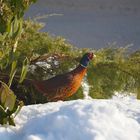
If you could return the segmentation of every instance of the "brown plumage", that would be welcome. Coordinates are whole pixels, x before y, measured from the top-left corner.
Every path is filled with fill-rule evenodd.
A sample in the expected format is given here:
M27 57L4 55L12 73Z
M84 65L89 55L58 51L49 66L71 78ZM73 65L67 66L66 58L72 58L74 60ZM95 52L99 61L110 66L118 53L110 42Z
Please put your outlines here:
M54 101L63 100L68 97L76 93L76 92L81 85L81 82L83 78L87 71L87 67L89 62L93 57L93 53L86 53L82 58L80 62L80 63L77 68L76 68L70 72L60 75L58 75L50 79L42 81L32 81L32 83L38 91L42 93L46 97L48 101Z

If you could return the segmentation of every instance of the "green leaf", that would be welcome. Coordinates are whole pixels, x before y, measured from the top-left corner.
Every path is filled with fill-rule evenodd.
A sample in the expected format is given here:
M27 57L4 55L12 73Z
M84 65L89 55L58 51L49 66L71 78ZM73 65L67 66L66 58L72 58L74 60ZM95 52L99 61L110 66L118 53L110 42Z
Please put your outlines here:
M12 21L8 23L8 29L7 27L8 36L11 37L12 37L13 33L13 28L14 22Z
M18 22L18 25L16 25L15 31L12 36L12 39L17 39L15 38L19 37L22 32L22 20L19 20L15 22Z
M18 61L13 61L12 64L11 69L10 78L8 84L9 88L10 87L16 72L17 62Z
M8 108L11 112L12 111L15 105L16 99L16 97L13 92L6 84L1 81L2 85L1 88L3 88L2 91L1 97L1 101L6 109Z
M19 83L22 83L26 76L28 70L28 66L29 62L28 58L26 58L23 63L22 70L20 78Z
M7 107L11 112L13 110L16 100L16 96L14 94L10 89L8 94L7 92L7 95L5 103L4 105L6 109Z
M7 25L6 32L10 34L12 29L12 24L11 20L7 22Z
M6 100L6 90L2 87L1 86L2 91L1 92L1 100L0 100L2 104L4 104Z
M20 111L24 104L23 101L20 101L18 106L14 114L14 119Z

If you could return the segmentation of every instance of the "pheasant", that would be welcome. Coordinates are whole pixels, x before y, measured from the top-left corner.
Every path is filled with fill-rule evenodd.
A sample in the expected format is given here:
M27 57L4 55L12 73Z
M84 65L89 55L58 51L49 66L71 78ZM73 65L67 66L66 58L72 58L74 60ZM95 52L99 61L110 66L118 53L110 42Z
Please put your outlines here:
M90 60L93 59L94 56L93 53L90 52L83 55L82 59L80 60L80 64L73 70L67 73L60 75L58 75L50 79L41 81L37 81L33 80L32 83L36 90L43 94L47 99L47 101L54 101L63 100L72 95L76 93L76 92L79 88L81 86L81 82L83 78L87 71L87 67Z

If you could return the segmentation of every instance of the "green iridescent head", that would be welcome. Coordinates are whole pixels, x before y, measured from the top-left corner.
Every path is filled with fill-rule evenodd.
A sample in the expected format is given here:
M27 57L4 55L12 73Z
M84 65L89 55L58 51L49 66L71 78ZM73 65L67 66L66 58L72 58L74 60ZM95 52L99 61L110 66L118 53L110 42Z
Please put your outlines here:
M81 66L86 67L88 66L89 61L93 59L94 55L92 52L90 52L85 54L84 54L81 60L80 61Z

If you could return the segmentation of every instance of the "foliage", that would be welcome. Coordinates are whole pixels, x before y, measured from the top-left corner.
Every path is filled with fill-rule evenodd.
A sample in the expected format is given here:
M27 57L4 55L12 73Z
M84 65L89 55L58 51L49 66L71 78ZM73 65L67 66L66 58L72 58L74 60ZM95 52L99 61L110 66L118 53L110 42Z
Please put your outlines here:
M17 48L16 55L18 57L17 72L18 76L21 70L21 66L23 59L27 57L30 62L30 66L29 66L27 78L32 79L47 79L58 74L64 73L74 68L78 65L80 59L83 54L88 51L94 51L97 57L91 62L88 68L88 72L87 76L90 87L90 96L94 98L110 98L114 93L114 91L126 91L131 92L138 93L139 81L139 74L140 68L139 63L140 55L139 51L137 51L130 53L128 46L124 47L118 47L117 44L110 44L105 48L97 50L87 49L79 49L73 46L62 37L57 37L49 35L48 33L40 32L38 31L45 25L28 20L23 23L23 32L19 41L19 47ZM34 103L47 102L40 94L35 91L31 85L26 84L26 79L23 84L17 85L18 89L13 88L18 97L24 100L25 104L30 104ZM82 88L81 90L80 88L76 95L73 96L66 100L76 99L79 98L83 98Z
M140 60L140 55L135 55L136 52L132 53L130 53L128 52L128 48L123 47L121 48L113 47L109 47L97 51L96 53L97 57L93 63L92 66L91 64L89 69L88 76L88 80L91 86L90 91L90 95L94 98L109 98L113 95L114 91L121 91L137 93L136 90L137 90L139 86L138 77L140 77L140 72L139 74L140 68L140 64L135 62ZM135 61L133 58L133 57L135 57Z
M36 103L46 102L45 98L34 89L28 82L24 79L27 73L27 79L47 79L58 74L61 74L71 70L77 66L81 57L85 52L90 51L94 51L97 57L89 64L87 77L90 88L90 96L93 98L109 98L113 95L114 91L124 91L138 93L138 98L140 98L140 49L134 52L130 52L128 46L124 47L118 47L117 44L110 44L105 48L97 50L89 49L79 49L70 44L68 41L61 37L57 36L53 36L48 33L44 32L40 32L40 29L43 28L44 24L29 20L23 21L23 16L25 11L34 0L11 0L10 2L7 0L1 3L4 5L2 9L2 13L0 16L0 33L1 31L0 40L0 68L1 79L7 83L10 88L10 85L19 100L23 100L25 104L29 104ZM68 100L83 98L83 92L81 87L77 93L73 96L67 99ZM8 83L4 78L7 73L9 73L8 78Z
M15 55L18 60L16 74L19 75L22 70L21 65L24 59L28 58L29 63L27 78L32 79L47 79L58 74L64 73L74 68L78 65L80 59L83 54L88 51L94 51L97 57L90 63L87 76L88 82L90 86L90 96L94 98L110 98L114 93L114 91L126 91L131 92L138 93L139 81L139 74L140 68L139 63L140 55L139 50L134 52L130 53L128 46L124 47L118 47L117 44L109 44L107 48L97 50L87 49L79 49L73 46L62 37L52 36L48 33L40 32L38 31L45 26L41 23L34 22L29 20L23 22L23 31L20 39L18 43L18 47L15 53ZM12 88L15 92L18 98L23 100L27 104L46 102L45 98L38 93L36 91L32 86L33 85L26 84L26 80L21 84L19 84L15 81L13 84ZM68 100L74 99L83 98L82 88L80 88L78 92L73 96L67 99ZM26 71L27 74L27 68Z
M14 119L14 118L18 113L23 105L23 102L18 102L16 101L16 97L12 90L4 83L1 81L0 80L1 85L0 90L0 124L5 125L3 124L7 124L15 126Z
M22 102L18 101L14 93L10 88L12 84L13 80L18 68L18 56L16 52L17 46L18 46L18 42L20 38L22 33L23 17L25 11L29 6L32 3L36 1L34 0L1 0L0 3L0 69L1 75L0 80L1 78L0 84L1 82L0 93L0 124L4 124L15 125L14 120L13 113L15 117L16 115L20 110L23 104ZM25 59L25 63L23 63L20 79L20 82L22 82L26 75L27 71L27 65L26 60L28 59ZM4 80L7 84L3 83Z
M23 16L25 12L25 11L29 6L32 3L36 1L34 0L1 0L0 3L0 63L1 69L3 68L5 69L8 65L12 63L15 54L12 54L16 51L18 44L18 42L20 38L22 32ZM3 62L4 60L4 64Z

